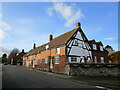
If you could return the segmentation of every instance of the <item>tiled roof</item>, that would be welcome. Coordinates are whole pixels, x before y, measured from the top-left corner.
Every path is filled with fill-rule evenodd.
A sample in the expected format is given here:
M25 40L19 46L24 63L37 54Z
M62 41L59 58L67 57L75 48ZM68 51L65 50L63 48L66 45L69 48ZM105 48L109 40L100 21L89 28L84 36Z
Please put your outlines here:
M57 46L66 44L69 39L70 39L77 29L76 28L63 34L55 38L49 42L40 46L36 47L35 49L31 49L25 56L27 56L32 55L37 53L41 50L45 50L46 49L46 45L49 45L50 48L57 47Z
M96 42L95 39L91 39L93 40L89 40L90 45L91 44L94 43L103 45L101 41Z

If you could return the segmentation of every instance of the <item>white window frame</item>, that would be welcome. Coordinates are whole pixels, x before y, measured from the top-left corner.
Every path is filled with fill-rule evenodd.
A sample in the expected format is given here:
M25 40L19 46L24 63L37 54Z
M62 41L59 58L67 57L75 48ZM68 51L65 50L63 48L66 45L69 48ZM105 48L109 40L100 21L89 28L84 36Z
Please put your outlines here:
M29 61L26 61L26 66L29 66Z
M102 63L104 63L104 57L100 57L101 64Z
M34 60L34 65L38 65L38 60Z
M45 62L47 65L48 61L48 58L45 58Z
M84 48L85 46L82 41L78 41L78 45L79 47Z
M97 63L97 56L94 56L94 63Z
M71 57L71 62L77 62L77 57Z
M56 54L60 54L60 48L56 48Z
M59 56L55 56L55 64L59 64L60 62L60 60Z
M40 63L42 63L42 59L40 59Z
M97 50L97 45L95 44L93 44L93 49L96 50Z
M100 46L100 51L103 51L103 46Z
M74 41L74 45L73 43L74 46L78 46L78 40L76 38Z

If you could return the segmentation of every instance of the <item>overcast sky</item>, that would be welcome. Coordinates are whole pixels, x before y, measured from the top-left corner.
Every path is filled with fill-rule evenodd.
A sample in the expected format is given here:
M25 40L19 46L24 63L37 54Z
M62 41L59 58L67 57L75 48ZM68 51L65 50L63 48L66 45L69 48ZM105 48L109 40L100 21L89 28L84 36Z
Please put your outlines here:
M43 44L48 42L48 37L51 33L55 37L56 37L62 34L75 28L75 23L80 21L82 29L86 35L88 39L89 40L94 39L97 41L102 41L104 45L104 46L109 45L110 45L116 50L118 50L118 3L116 2L72 2L74 3L68 2L59 3L47 2L7 2L9 3L5 2L3 3L2 4L2 11L0 14L0 20L2 17L2 21L0 21L0 27L2 27L0 30L0 40L2 40L2 43L0 47L2 47L11 50L14 48L18 48L20 50L25 49L25 51L30 51L28 50L32 49L32 44L35 42L37 46L39 46Z

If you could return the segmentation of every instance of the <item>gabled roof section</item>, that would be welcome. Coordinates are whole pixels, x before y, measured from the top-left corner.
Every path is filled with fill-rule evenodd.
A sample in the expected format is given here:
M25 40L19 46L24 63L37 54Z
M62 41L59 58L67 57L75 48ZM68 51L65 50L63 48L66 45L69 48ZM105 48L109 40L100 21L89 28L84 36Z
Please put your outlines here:
M95 39L89 40L90 43L94 43L92 42L96 43Z
M48 43L50 46L51 47L53 47L61 45L66 44L69 39L70 39L77 29L74 29L61 35L55 38Z
M39 46L34 49L32 49L26 54L24 55L27 56L37 54L38 52L46 49L46 45L47 45L51 46L49 48L57 47L57 46L66 44L67 42L72 36L76 31L77 29L76 28L63 34L55 38L49 42L40 46Z
M102 42L100 40L99 42L95 42L98 44L103 46Z

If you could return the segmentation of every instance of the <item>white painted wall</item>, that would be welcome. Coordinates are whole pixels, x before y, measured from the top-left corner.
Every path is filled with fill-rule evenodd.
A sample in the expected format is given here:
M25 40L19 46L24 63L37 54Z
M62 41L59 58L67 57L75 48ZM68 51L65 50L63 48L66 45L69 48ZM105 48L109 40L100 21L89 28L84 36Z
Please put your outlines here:
M82 36L81 36L80 32L77 32L75 39L76 38L77 38L81 40L83 40Z
M69 55L80 56L80 57L77 57L77 62L80 62L81 57L83 57L83 56L88 57L89 55L92 59L92 55L91 51L88 51L91 49L88 43L87 43L83 41L79 41L81 40L83 40L84 37L82 37L81 33L78 31L75 37L75 38L80 39L80 40L78 40L78 46L72 46L72 42L74 45L74 41L75 39L71 41L70 39L71 43L69 44L69 48L70 46L71 48ZM67 61L71 62L71 57L68 57L69 60ZM69 49L67 49L67 54L69 51ZM82 62L84 62L84 58L83 58ZM90 63L90 58L89 61ZM68 43L69 43L69 42L68 41Z

